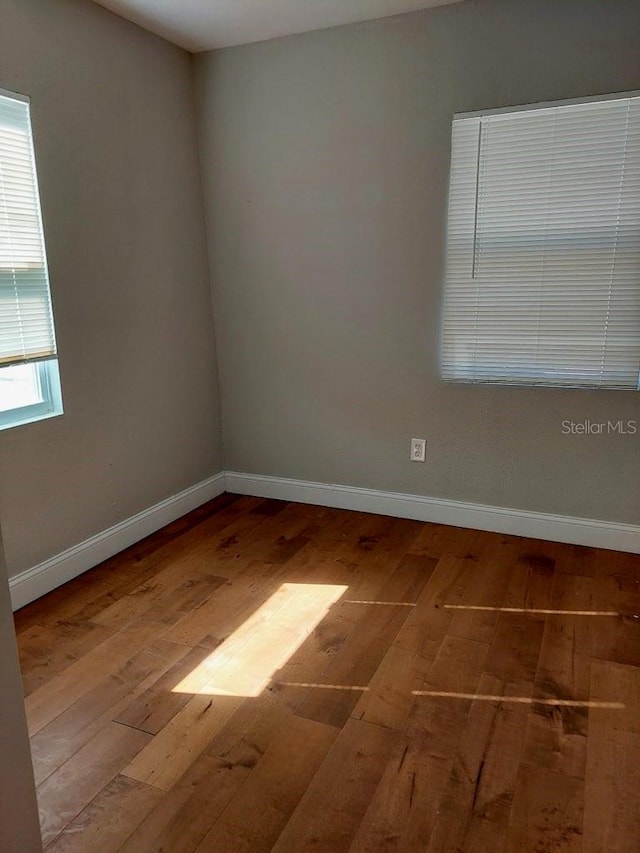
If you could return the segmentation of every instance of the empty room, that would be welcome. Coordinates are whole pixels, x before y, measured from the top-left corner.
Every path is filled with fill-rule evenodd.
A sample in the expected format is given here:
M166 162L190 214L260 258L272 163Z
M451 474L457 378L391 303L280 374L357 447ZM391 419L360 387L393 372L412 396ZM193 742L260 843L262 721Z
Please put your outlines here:
M0 0L0 853L639 853L640 838L640 1L625 0Z

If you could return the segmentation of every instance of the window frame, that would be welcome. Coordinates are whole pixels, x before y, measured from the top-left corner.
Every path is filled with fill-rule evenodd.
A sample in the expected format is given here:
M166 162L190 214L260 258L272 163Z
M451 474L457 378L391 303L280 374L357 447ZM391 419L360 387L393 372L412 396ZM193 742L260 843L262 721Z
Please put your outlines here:
M16 364L36 364L38 383L42 398L41 402L0 411L0 431L63 415L63 406L58 355L56 350L54 355L48 358L36 361L25 361L0 365L0 372ZM46 249L46 241L35 149L35 137L31 112L31 100L29 96L0 87L0 95L6 98L27 105L29 112L29 139L31 150L37 212L43 249L44 264L50 302L52 305L53 300ZM54 340L56 335L54 318L52 319Z
M45 361L36 362L40 389L43 398L41 402L0 412L0 431L50 418L63 415L61 387L58 360L53 358ZM7 368L0 367L0 375L2 370Z
M457 112L452 115L452 120L465 118L486 117L517 112L522 112L559 107L581 105L592 103L599 103L640 97L640 89L636 90L626 91L574 98L560 99L551 101L531 102L526 104L470 111Z

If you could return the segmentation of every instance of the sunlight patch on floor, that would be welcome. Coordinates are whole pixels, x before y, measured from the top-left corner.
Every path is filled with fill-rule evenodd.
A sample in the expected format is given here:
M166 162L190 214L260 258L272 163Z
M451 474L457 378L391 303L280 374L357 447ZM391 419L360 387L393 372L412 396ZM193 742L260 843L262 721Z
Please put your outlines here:
M325 616L332 605L344 594L348 587L343 585L285 583L230 636L173 689L173 693L254 697L260 695L275 674L299 648Z
M379 605L412 607L416 607L417 603L398 601L358 600L347 599L341 603L345 604Z
M516 696L453 692L433 691L413 690L412 695L420 697L461 699L507 703L530 704L550 706L560 706L586 708L613 709L622 709L626 707L623 703L613 702L593 701L589 700L583 701L578 700Z
M617 611L568 610L552 609L528 608L475 605L466 605L444 604L442 608L453 610L488 611L495 612L525 614L552 615L575 616L593 616L616 617L620 615Z
M276 681L277 686L308 688L315 688L331 690L366 692L371 688L367 686L341 685L333 684L327 684L311 682Z

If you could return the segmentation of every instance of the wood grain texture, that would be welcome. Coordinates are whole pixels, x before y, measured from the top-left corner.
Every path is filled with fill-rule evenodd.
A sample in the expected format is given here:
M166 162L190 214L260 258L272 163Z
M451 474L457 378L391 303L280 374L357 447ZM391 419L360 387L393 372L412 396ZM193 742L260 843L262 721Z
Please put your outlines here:
M636 853L640 832L640 557L346 511L226 494L15 614L45 845L53 853L412 853L547 853Z

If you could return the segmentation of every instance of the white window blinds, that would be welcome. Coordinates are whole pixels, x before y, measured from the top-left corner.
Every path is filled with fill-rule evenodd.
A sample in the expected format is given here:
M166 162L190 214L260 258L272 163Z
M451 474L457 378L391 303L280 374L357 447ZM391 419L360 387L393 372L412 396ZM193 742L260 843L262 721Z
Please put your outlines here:
M36 175L30 124L29 104L15 97L0 93L0 367L30 361L55 357L56 347Z
M442 378L455 381L637 389L640 369L640 96L613 96L605 99L454 117L453 125L442 356Z

